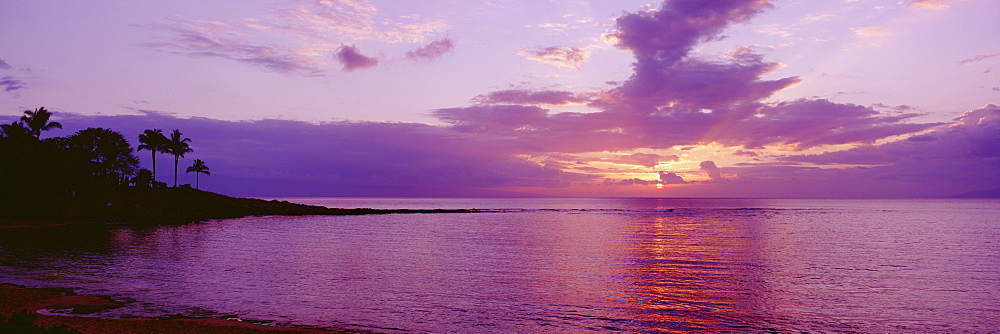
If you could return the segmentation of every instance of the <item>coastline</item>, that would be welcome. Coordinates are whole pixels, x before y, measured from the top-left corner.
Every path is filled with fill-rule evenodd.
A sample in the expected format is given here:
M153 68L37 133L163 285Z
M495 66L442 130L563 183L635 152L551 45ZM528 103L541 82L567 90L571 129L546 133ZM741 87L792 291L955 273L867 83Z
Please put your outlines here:
M24 227L37 227L102 223L106 222L133 225L183 224L214 219L239 218L253 216L359 215L434 213L459 213L482 212L488 210L462 209L382 209L360 208L349 209L300 204L286 201L231 197L225 195L188 188L151 188L121 187L102 192L97 192L78 197L66 198L39 203L20 197L21 202L15 205L10 201L0 201L0 230Z
M111 223L139 226L178 225L218 219L226 219L257 216L367 215L390 214L458 213L483 212L488 210L448 209L381 209L361 208L349 209L299 204L285 201L239 198L188 188L135 189L123 188L97 195L33 207L21 207L16 210L0 210L0 233L26 229L46 230L63 227L72 227L87 230ZM32 288L9 283L0 283L0 333L83 333L87 334L122 333L138 334L151 333L299 333L303 334L324 333L359 333L360 331L282 327L234 319L173 317L165 318L106 318L90 315L102 310L120 307L125 304L102 295L78 295L69 289L53 288Z
M30 322L35 327L30 330L38 330L43 333L73 333L73 331L86 334L91 333L133 333L137 334L152 333L266 333L282 334L357 333L344 330L325 330L304 328L282 327L218 318L171 318L163 319L151 318L121 319L101 318L87 315L101 310L119 307L125 304L100 295L78 295L67 289L30 288L8 283L0 283L0 332L13 329L13 332L18 332L14 318L18 318L20 322ZM66 315L40 314L39 310L57 310Z

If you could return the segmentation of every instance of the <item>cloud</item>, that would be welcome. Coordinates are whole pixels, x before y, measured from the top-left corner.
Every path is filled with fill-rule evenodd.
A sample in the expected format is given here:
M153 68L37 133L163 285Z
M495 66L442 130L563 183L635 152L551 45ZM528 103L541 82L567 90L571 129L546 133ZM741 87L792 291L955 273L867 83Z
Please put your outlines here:
M632 178L630 179L617 180L609 179L604 179L603 185L626 186L632 186L634 185L645 186L654 185L658 182L654 180L644 180L637 178Z
M565 46L554 46L540 49L528 50L524 50L518 53L520 55L530 59L557 67L563 67L580 69L589 56L588 52L580 48Z
M633 76L609 90L576 93L544 91L512 90L481 95L474 100L484 104L465 107L441 109L431 113L460 131L509 137L537 153L552 152L593 152L667 148L685 145L714 144L751 149L780 144L798 150L828 145L869 143L883 138L925 130L938 125L909 123L918 113L883 113L870 107L820 100L764 101L775 93L801 81L795 77L766 80L761 78L780 67L780 63L767 61L751 48L742 47L714 58L687 56L696 43L716 39L728 24L745 21L770 5L765 1L740 1L708 2L678 0L665 2L659 10L625 15L618 19L618 31L612 34L620 48L632 51L636 57ZM555 112L538 106L544 102L556 104L571 96L586 99L580 102L597 112ZM489 103L511 104L500 107Z
M856 36L863 37L888 37L894 35L891 31L886 28L882 27L872 26L874 27L869 27L851 28L851 30Z
M798 78L791 77L774 80L760 80L760 77L780 67L780 63L763 61L763 56L756 54L749 48L738 48L719 60L689 59L681 60L668 64L653 64L649 67L637 64L634 75L620 87L611 92L620 96L616 97L636 112L650 113L667 110L663 107L692 108L717 108L730 105L748 103L765 98L776 92L799 82Z
M547 109L534 106L508 105L484 105L465 108L450 108L434 110L431 114L441 120L451 123L454 129L464 132L471 132L501 134L523 130L525 126L539 125L546 120Z
M550 91L552 90L538 91L514 89L510 90L494 91L487 94L477 96L473 101L484 104L519 104L542 105L566 105L574 103L581 103L585 101L583 98L576 96L573 92L565 91Z
M767 0L743 0L709 1L684 0L680 1L665 1L659 10L630 13L615 19L618 31L608 35L607 39L614 41L617 47L631 51L636 55L637 61L636 66L638 71L644 71L643 67L669 65L681 60L698 43L715 38L724 28L733 23L744 22L772 5Z
M906 140L896 141L880 145L867 145L847 150L813 155L795 156L784 158L788 161L805 162L820 164L869 164L878 165L891 164L906 160L934 156L938 159L944 156L960 159L986 158L991 159L1000 158L1000 106L989 104L981 108L965 113L952 123L939 126L922 135L910 137Z
M253 22L264 28L271 30L283 30L301 37L307 37L322 40L335 36L341 39L354 41L365 40L389 43L423 43L428 36L439 33L450 27L441 21L423 20L416 16L376 19L378 15L378 8L368 0L294 0L288 3L290 8L282 8L275 11L278 15L263 22Z
M10 65L1 59L0 60L0 70L8 70L12 68Z
M344 45L334 54L334 58L342 63L344 71L352 71L356 69L361 69L373 67L378 65L378 59L374 57L368 57L360 53L360 52L354 45Z
M903 1L900 3L905 3L905 6L909 8L928 9L935 9L939 10L941 9L945 9L949 7L946 0L911 0L909 1Z
M699 164L701 170L710 178L710 182L728 182L729 180L722 177L721 173L721 169L715 165L714 161L704 161Z
M782 161L825 166L829 169L801 174L795 179L804 180L822 180L822 187L835 188L835 182L844 182L864 188L855 190L853 194L862 194L866 191L876 191L887 196L949 196L973 190L989 189L1000 183L1000 107L991 103L981 108L967 112L952 123L939 126L919 136L878 145L867 145L845 150L812 155L787 156ZM768 168L759 168L756 172L767 178ZM868 167L848 168L829 168L844 165L859 165ZM751 176L746 173L740 172L741 177ZM846 188L840 192L850 193Z
M3 88L5 92L10 92L25 89L26 87L24 82L20 80L15 79L9 75L4 77L0 78L0 87L4 87Z
M997 53L983 54L982 54L967 58L959 62L961 64L966 64L978 62L989 58L1000 56L1000 52L995 52Z
M660 182L665 185L670 184L683 184L688 183L684 179L673 172L666 172L660 171L659 174Z
M454 48L453 42L448 38L444 38L439 40L434 41L427 45L412 51L407 52L405 58L408 59L420 61L431 61L453 50Z
M308 51L272 45L267 46L240 38L244 33L238 30L245 28L218 21L181 21L159 26L176 34L173 40L166 42L158 42L144 43L139 45L163 50L172 53L196 57L206 57L228 59L282 73L294 73L308 75L317 75L324 72L320 61L311 58Z

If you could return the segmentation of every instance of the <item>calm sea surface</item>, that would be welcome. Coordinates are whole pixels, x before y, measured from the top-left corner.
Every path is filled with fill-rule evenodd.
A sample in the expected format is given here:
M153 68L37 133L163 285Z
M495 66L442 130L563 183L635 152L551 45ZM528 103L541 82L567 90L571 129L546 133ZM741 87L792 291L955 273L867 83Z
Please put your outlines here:
M134 303L103 316L226 315L290 325L371 330L376 332L547 333L615 332L857 332L861 333L992 332L1000 331L1000 199L899 200L518 199L299 199L290 201L347 208L475 208L500 210L487 213L242 218L185 225L140 228L110 225L98 231L70 227L0 231L0 281L39 287L72 287L83 293L107 293Z

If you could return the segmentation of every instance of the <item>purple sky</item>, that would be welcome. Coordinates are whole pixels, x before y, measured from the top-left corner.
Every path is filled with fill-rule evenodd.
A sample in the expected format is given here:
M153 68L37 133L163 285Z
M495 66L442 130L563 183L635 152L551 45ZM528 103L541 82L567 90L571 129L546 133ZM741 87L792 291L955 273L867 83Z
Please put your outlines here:
M991 0L836 0L830 1L676 0L650 4L638 1L467 1L433 0L414 2L350 0L314 1L37 1L0 3L0 73L0 121L13 121L23 110L46 106L66 128L44 134L58 137L89 126L109 127L134 140L144 128L179 129L192 139L193 151L181 164L202 158L214 173L200 181L204 189L239 196L516 196L795 197L926 197L1000 188L1000 106L1000 81L999 4ZM148 168L148 152L137 154ZM171 159L158 159L164 171Z

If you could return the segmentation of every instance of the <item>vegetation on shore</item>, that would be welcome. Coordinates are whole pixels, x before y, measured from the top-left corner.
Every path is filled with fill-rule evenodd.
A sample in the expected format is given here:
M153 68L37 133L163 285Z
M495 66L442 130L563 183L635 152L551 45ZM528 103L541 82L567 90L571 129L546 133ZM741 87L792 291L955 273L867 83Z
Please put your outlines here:
M154 171L140 168L132 147L124 136L110 129L88 128L66 137L40 138L44 130L62 128L62 124L51 120L51 113L41 107L32 111L26 111L20 121L0 126L0 219L34 221L67 222L182 223L211 219L269 215L343 215L405 213L468 212L472 210L403 210L335 209L284 202L230 197L194 189L187 185L177 186L178 160L192 151L191 140L175 129L168 137L160 129L149 129L140 134L138 150L150 150ZM167 187L165 183L157 181L155 161L158 152L174 155L174 187ZM187 172L210 175L208 166L201 159L196 159Z

